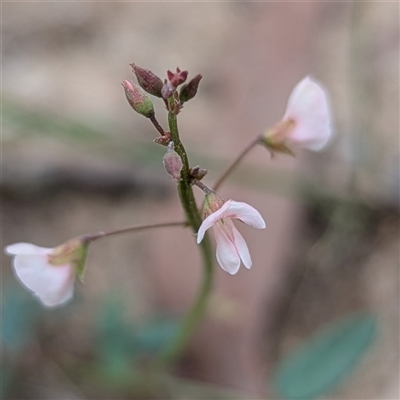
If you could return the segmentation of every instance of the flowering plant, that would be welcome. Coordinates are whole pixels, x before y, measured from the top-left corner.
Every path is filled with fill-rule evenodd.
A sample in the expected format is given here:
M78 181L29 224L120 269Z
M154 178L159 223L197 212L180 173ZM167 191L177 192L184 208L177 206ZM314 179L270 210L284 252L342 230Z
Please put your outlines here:
M253 263L247 243L232 221L236 219L257 229L264 229L266 225L262 216L253 206L233 200L224 201L217 193L221 185L250 150L257 145L265 145L272 153L279 152L293 155L297 147L318 151L326 145L331 137L330 114L326 93L318 83L309 77L304 78L294 89L290 97L283 119L270 129L252 139L249 144L233 161L211 188L202 182L208 171L198 166L191 167L187 153L178 129L178 117L184 106L196 96L203 75L198 74L188 81L189 73L178 68L175 72L167 71L167 78L163 80L147 69L131 64L132 69L139 84L125 79L122 83L127 100L132 109L149 120L159 135L153 142L167 148L162 162L167 172L176 183L181 203L185 216L184 220L133 226L111 231L104 231L75 238L55 248L46 248L27 243L11 244L5 248L6 253L13 256L14 271L19 280L47 307L56 307L68 302L73 295L76 276L82 280L88 248L93 242L106 237L148 229L170 227L189 227L197 237L203 261L204 278L197 298L173 341L160 356L160 362L165 363L174 361L179 357L194 332L206 310L213 283L214 255L207 231L213 228L216 245L216 260L223 270L234 276L242 264L249 270ZM162 100L168 112L168 131L158 122L150 95ZM193 190L195 186L205 193L202 215L197 205Z

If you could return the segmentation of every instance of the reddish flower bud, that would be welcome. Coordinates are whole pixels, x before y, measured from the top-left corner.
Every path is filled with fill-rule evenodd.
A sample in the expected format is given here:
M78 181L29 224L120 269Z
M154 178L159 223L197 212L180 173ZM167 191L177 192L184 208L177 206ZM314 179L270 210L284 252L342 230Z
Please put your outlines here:
M178 68L177 68L175 73L172 72L168 70L167 73L168 78L172 85L173 86L176 88L180 85L186 81L188 75L188 71L182 71Z
M148 118L154 116L154 108L152 102L146 93L139 87L129 80L125 80L121 83L124 88L126 97L129 103L134 110L140 114Z
M197 92L201 78L202 80L202 75L198 74L186 84L181 87L180 94L180 99L182 102L186 102L194 98L197 93Z
M157 97L162 97L161 92L162 86L163 88L163 83L161 79L149 70L140 67L133 63L130 65L137 78L139 85L148 93Z
M163 158L163 163L166 170L173 178L173 179L177 181L181 179L181 171L183 167L183 164L181 159L179 155L174 150L174 145L173 141L170 141L167 151Z
M208 170L206 169L200 168L200 166L196 166L190 169L191 176L195 179L199 180L199 181L203 179L204 177L208 172Z

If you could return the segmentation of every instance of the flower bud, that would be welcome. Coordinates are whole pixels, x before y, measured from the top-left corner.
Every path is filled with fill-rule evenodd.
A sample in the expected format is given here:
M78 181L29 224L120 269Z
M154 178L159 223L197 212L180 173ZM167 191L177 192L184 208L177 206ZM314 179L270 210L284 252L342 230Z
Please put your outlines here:
M188 75L188 71L182 71L178 68L177 68L175 73L172 72L168 70L167 72L168 80L165 80L161 92L163 98L166 99L170 98L175 92L177 87L186 81Z
M124 80L122 83L125 93L127 99L132 108L137 112L142 115L148 118L154 116L154 108L152 102L146 93L139 87L132 82L128 80Z
M171 97L174 93L176 90L176 88L172 85L170 81L165 80L165 82L161 90L162 97L165 99L167 99Z
M191 167L190 172L192 178L199 180L199 181L203 179L204 177L208 172L208 170L206 169L200 168L200 166L196 166L192 168Z
M182 102L186 102L194 98L197 93L197 92L201 78L202 80L202 75L198 74L186 84L181 87L180 94L180 99Z
M213 191L211 191L205 195L203 210L203 219L207 218L210 215L220 209L225 202L219 195Z
M167 73L168 78L172 85L173 86L176 88L180 85L186 81L188 75L188 71L182 71L178 68L177 68L175 73L172 72L168 70Z
M148 93L157 97L162 97L161 90L163 86L163 83L161 79L149 70L140 67L133 63L130 65L137 78L139 85Z
M173 140L169 142L167 151L163 158L163 163L166 170L173 178L173 179L177 181L181 179L181 171L183 167L183 164L180 156L176 153L174 149L174 145Z

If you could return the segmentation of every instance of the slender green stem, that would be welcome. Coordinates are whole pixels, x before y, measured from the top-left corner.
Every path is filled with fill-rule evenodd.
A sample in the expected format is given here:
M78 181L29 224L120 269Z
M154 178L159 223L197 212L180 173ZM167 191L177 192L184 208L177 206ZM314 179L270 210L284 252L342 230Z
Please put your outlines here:
M175 151L178 153L182 160L183 166L181 173L181 178L178 188L181 202L189 222L193 229L196 233L201 223L201 219L195 200L191 184L190 167L186 151L180 139L177 122L177 116L170 112L169 111L168 118L169 126Z
M211 244L208 235L206 235L200 245L204 268L203 277L200 290L198 296L189 312L183 322L176 336L172 342L160 356L159 363L165 365L173 362L177 359L188 344L198 325L205 313L212 287L213 277L213 256ZM197 232L201 223L201 217L196 204L191 183L191 179L189 163L186 151L180 139L179 134L176 115L170 112L168 116L170 130L176 151L182 159L183 165L181 176L181 180L178 187L180 199L188 221L194 233L198 233Z
M205 237L200 246L204 265L204 271L200 291L196 300L183 322L176 336L171 344L166 349L161 356L160 361L164 364L173 363L181 354L189 343L191 338L195 332L198 325L204 315L207 308L210 293L212 288L213 278L213 264L212 257L213 257L211 245L208 237Z
M213 189L216 191L230 174L234 169L240 162L249 151L258 144L260 143L261 137L262 136L258 136L248 144L242 151L232 162L226 169L214 185Z

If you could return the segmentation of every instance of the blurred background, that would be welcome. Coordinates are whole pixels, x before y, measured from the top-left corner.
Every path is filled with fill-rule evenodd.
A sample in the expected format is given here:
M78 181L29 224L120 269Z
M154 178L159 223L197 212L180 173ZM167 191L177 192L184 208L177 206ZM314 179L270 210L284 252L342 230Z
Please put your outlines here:
M216 267L215 289L207 315L173 374L166 378L158 398L169 399L266 398L399 399L399 3L389 2L307 2L124 3L54 2L10 2L2 4L2 247L22 240L51 248L77 235L137 224L183 219L174 183L164 170L161 162L165 149L152 143L157 134L147 120L130 109L120 84L124 78L134 79L128 64L133 62L165 78L167 69L179 68L204 75L197 97L186 105L179 119L182 140L186 144L191 164L210 169L204 183L212 184L222 170L253 137L282 118L290 91L308 73L321 81L330 93L336 135L328 151L318 154L299 152L295 159L281 155L272 160L265 148L255 148L220 191L222 198L248 202L259 210L268 224L263 232L240 226L252 253L253 268L231 276ZM2 366L2 399L142 399L132 379L137 368L164 348L197 294L201 276L200 256L193 237L185 229L176 228L110 238L91 246L84 286L77 283L75 299L64 308L45 310L14 278L10 258L2 255ZM160 101L154 101L159 122L166 128L166 113Z

